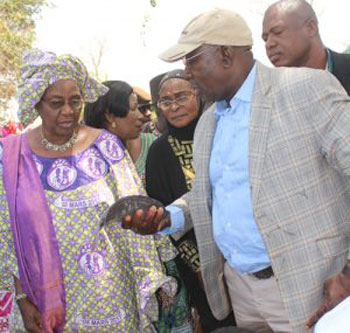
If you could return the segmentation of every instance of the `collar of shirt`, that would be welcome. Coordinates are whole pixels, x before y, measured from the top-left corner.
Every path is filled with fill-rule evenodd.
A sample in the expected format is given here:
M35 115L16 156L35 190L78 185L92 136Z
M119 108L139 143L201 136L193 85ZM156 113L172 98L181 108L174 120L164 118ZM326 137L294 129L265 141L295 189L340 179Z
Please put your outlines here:
M325 70L327 70L327 71L332 73L333 69L333 61L332 56L329 49L327 48L326 47L327 58Z
M240 101L248 102L249 103L251 102L254 86L256 75L256 62L252 68L250 72L238 91L231 99L229 105L225 100L217 101L215 107L215 116L218 118L229 113L234 112L236 104Z

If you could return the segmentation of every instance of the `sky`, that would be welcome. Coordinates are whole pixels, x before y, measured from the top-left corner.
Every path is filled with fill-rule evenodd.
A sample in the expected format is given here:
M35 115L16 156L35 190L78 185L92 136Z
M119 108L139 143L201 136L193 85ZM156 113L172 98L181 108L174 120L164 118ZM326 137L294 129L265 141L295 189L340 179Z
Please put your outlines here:
M138 86L149 92L149 80L159 74L175 68L182 68L182 62L168 64L157 58L159 54L176 43L184 26L197 14L216 7L232 9L241 14L247 21L253 33L255 58L266 64L271 65L266 57L263 43L261 39L262 20L265 9L275 1L260 0L156 0L157 6L153 8L148 0L50 0L52 5L44 9L41 14L36 20L36 38L34 46L42 49L60 54L70 53L81 58L88 68L90 72L96 74L93 63L98 59L98 55L101 50L101 56L97 74L100 80L112 79L123 80L134 86ZM350 0L313 0L313 6L318 16L321 36L325 45L339 52L343 51L350 42L350 29L349 24Z

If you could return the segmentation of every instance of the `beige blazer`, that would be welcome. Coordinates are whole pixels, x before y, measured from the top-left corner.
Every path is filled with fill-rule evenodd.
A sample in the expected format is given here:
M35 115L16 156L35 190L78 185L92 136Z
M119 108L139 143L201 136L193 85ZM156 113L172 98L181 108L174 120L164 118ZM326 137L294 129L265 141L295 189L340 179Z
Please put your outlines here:
M249 131L249 166L251 195L255 219L265 243L287 312L294 332L304 332L304 322L317 308L321 302L324 281L342 270L348 256L350 231L350 201L348 177L350 170L350 99L334 76L325 71L302 68L288 68L270 69L257 62L257 73L251 108ZM212 143L216 128L216 121L212 109L204 113L197 127L194 140L194 163L196 174L191 191L175 203L184 209L187 229L193 224L198 243L204 283L210 307L217 318L222 319L229 313L231 307L223 276L224 259L214 240L211 216L211 190L208 172Z

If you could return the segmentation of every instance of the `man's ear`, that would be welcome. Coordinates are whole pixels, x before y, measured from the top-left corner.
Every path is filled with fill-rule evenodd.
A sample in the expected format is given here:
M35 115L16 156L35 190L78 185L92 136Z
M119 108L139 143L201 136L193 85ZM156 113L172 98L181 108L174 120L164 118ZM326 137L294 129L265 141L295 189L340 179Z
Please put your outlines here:
M310 37L314 37L318 35L319 35L318 24L318 22L314 20L316 19L310 18L305 22L305 26L307 34Z
M224 68L228 68L231 67L234 57L234 50L231 48L233 47L225 46L220 46L220 50L222 62Z

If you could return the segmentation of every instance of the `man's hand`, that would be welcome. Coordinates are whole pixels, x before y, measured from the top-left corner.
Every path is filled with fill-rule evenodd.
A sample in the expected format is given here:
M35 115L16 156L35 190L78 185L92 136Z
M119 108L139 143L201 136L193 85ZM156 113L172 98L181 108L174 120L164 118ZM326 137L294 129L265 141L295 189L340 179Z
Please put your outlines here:
M40 333L41 331L40 320L41 322L41 317L39 312L35 305L27 298L23 298L25 299L22 299L17 302L21 313L25 329L29 332L32 333Z
M324 314L332 309L341 302L347 297L350 296L350 276L342 272L330 279L325 282L324 289L324 293L325 297L324 301L314 314L310 317L306 323L306 328L310 329Z
M125 229L130 229L137 233L144 235L154 234L161 230L162 230L166 227L170 226L170 220L164 220L164 209L160 207L151 206L145 213L142 209L136 210L133 216L127 215L123 217L122 226Z

